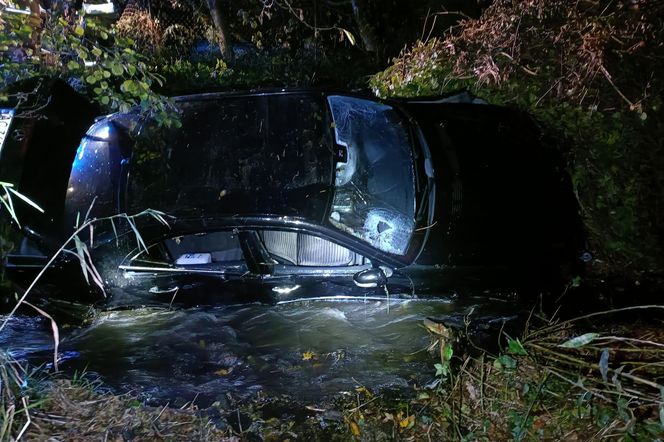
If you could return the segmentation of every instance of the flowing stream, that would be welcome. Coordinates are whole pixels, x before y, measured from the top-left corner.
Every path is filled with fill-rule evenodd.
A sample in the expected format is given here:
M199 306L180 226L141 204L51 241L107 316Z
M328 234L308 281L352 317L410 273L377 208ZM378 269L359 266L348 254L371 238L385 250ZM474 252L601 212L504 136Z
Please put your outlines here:
M179 310L143 309L103 312L90 324L83 327L61 329L60 368L70 373L84 371L98 377L115 392L132 391L151 403L181 404L195 399L198 405L205 406L228 397L248 398L260 391L275 395L285 394L302 401L314 401L331 397L344 391L353 391L359 384L374 391L386 388L398 388L431 382L435 378L434 357L425 352L432 339L422 325L424 317L434 318L450 314L463 315L486 307L494 311L496 302L473 298L462 302L449 300L405 301L388 303L384 301L307 301L275 306L255 304ZM33 366L52 362L52 339L49 321L39 317L16 316L0 336L0 347Z

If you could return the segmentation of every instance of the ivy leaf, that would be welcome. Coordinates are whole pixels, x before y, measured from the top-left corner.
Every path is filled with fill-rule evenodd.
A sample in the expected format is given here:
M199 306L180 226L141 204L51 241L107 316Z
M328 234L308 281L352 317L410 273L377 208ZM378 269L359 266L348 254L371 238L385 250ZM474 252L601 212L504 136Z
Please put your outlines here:
M592 342L595 338L599 336L599 333L587 333L582 335L575 337L567 341L560 345L560 347L567 348L580 348Z
M77 36L81 37L83 36L85 32L83 28L80 26L76 26L74 30L74 32Z

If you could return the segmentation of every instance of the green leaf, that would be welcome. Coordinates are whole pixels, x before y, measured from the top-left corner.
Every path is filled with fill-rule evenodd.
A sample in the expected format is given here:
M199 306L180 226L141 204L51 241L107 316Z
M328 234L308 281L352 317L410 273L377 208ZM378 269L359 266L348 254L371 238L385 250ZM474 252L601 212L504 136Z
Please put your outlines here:
M599 336L599 333L587 333L582 335L575 337L559 345L560 347L567 348L580 348L590 343Z
M67 63L67 68L70 70L74 70L79 68L80 67L79 63L73 60L72 60Z
M497 358L494 362L494 367L501 369L503 368L508 370L515 369L517 365L516 360L511 357L508 355L501 355L501 356Z
M133 80L126 80L121 84L120 88L122 92L127 93L132 93L137 89Z
M113 75L118 76L122 75L124 71L124 70L121 64L117 63L113 63L111 66L111 71Z
M93 55L97 57L100 57L102 54L103 53L101 49L97 47L94 47L91 52L92 52Z
M446 376L448 373L449 369L449 365L447 364L436 363L435 365L434 363L434 368L436 368L436 376Z
M83 36L85 32L83 28L80 26L76 26L74 30L74 33L80 37L82 37Z
M508 351L512 354L518 355L522 355L526 356L528 354L522 344L518 339L513 339L509 338L508 341Z
M92 75L88 75L85 79L87 83L92 84L96 83L97 79L96 76Z
M109 97L107 96L103 96L102 98L101 96L100 102L104 105L108 105L110 101Z
M448 343L444 344L443 355L445 361L450 361L453 355L453 350L452 346Z

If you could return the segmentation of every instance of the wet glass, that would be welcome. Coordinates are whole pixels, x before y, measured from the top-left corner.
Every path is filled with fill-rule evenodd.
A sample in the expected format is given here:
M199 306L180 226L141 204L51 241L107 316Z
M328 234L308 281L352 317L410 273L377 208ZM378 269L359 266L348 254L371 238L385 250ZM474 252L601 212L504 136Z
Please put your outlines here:
M333 226L358 238L387 253L402 255L406 253L413 232L416 206L415 193L415 178L412 153L412 142L403 120L393 108L385 104L353 97L329 96L328 100L333 116L336 143L346 149L346 160L337 162L335 173L335 187L329 219Z

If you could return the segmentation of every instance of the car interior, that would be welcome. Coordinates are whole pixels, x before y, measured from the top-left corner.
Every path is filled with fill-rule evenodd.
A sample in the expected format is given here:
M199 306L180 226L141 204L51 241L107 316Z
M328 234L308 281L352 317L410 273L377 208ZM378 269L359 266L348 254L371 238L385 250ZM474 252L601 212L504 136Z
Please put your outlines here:
M258 232L263 245L274 261L273 264L280 264L285 266L312 267L340 267L361 266L369 264L369 260L351 250L319 237L299 232L276 230L263 230ZM202 266L212 269L222 266L238 266L244 264L243 253L237 233L232 231L219 231L181 236L165 240L164 244L175 266L198 268Z
M321 238L299 232L270 230L262 230L259 234L268 252L280 263L289 265L313 267L341 267L363 265L367 263L366 259L346 248Z

